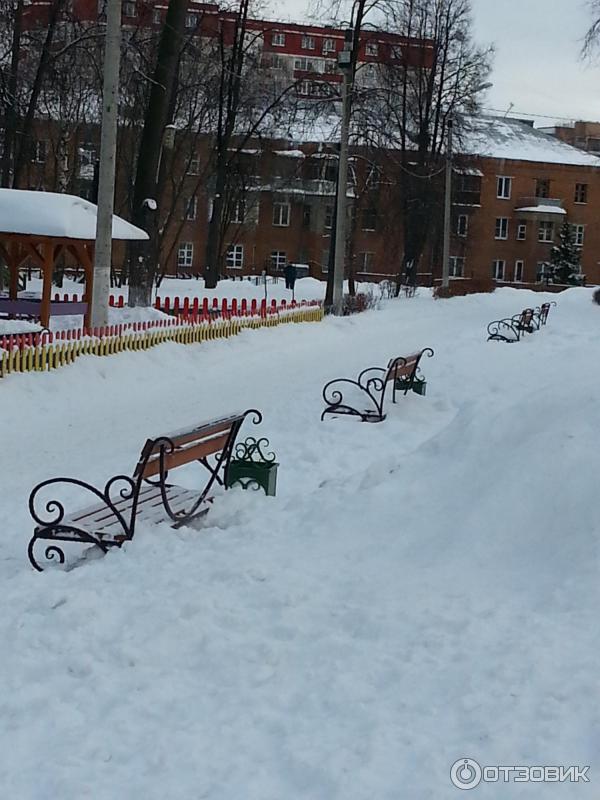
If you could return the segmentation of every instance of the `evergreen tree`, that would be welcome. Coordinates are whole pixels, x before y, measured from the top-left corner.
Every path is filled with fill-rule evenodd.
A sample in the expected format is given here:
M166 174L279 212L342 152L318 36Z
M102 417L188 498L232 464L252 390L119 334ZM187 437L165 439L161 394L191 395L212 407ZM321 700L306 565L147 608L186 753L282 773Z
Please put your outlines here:
M580 248L576 245L572 225L565 220L562 226L559 236L559 243L552 248L550 261L551 279L553 283L575 285L580 282L580 259L581 257Z

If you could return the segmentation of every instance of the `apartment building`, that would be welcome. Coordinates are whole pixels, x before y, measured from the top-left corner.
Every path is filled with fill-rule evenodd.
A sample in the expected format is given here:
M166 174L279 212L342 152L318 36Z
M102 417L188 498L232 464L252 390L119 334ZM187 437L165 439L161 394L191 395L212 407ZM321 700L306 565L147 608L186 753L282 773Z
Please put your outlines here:
M533 127L529 122L496 118L483 118L476 121L473 130L461 147L462 153L457 160L465 165L455 167L455 194L453 208L453 231L451 251L451 274L455 277L492 277L497 284L534 286L545 282L551 250L565 221L572 225L576 243L581 249L581 269L588 283L600 283L600 158L581 151Z

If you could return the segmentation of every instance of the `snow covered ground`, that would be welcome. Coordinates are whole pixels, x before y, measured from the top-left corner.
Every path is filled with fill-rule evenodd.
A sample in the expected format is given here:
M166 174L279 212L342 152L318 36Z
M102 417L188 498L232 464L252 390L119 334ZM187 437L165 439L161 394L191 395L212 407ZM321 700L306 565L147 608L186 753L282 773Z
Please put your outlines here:
M600 311L585 288L562 293L545 329L513 346L485 341L485 323L545 299L542 295L502 288L493 294L433 302L427 293L355 317L262 330L198 346L167 345L103 359L86 357L55 373L13 375L1 381L2 451L0 571L4 594L0 619L0 787L9 800L449 800L462 794L450 783L450 766L463 756L487 765L591 765L590 784L481 784L472 797L598 800L600 789L598 510L600 363ZM26 497L36 482L55 475L72 475L96 483L134 466L145 437L251 405L264 410L263 428L281 462L277 498L236 490L217 498L202 530L141 527L127 548L66 572L33 573L24 552L31 529ZM342 418L319 422L324 381L429 345L437 352L424 365L428 395L403 398L379 426Z

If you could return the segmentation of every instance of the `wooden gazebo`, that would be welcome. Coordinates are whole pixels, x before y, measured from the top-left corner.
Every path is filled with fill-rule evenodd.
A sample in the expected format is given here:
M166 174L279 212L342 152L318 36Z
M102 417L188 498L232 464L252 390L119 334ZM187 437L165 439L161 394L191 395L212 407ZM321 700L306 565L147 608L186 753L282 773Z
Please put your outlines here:
M8 297L0 295L0 315L40 318L41 325L48 327L52 314L84 314L87 327L93 283L94 248L96 232L96 206L88 201L72 195L0 188L0 256L7 264L10 276ZM86 281L83 303L56 303L51 300L53 270L59 257L66 253L84 269ZM18 272L28 259L41 269L43 280L42 299L18 298ZM115 215L112 232L113 240L144 240L149 238L145 232Z

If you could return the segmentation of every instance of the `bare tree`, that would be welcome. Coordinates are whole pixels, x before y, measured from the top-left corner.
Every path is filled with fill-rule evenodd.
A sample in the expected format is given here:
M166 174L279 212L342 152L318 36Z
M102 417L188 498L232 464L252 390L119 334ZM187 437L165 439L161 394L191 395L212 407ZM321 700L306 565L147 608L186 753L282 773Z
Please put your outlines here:
M600 42L600 0L588 0L588 4L592 18L592 22L585 36L582 50L582 54L586 57L592 56L597 49Z

